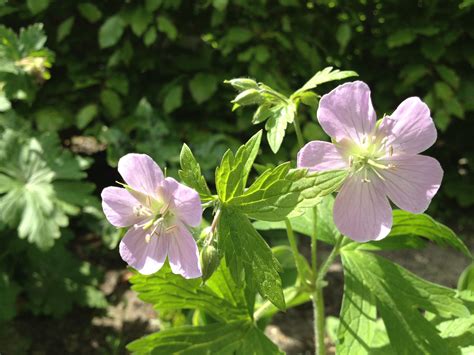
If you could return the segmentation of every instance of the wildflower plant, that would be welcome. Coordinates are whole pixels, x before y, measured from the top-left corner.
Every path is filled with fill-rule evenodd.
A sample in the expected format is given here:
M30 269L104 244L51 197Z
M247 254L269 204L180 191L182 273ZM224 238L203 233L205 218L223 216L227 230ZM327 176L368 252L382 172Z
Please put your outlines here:
M451 247L471 258L470 251L452 230L423 213L440 186L443 172L437 160L420 154L436 141L436 132L427 105L417 98L408 98L391 114L379 121L372 106L369 87L361 81L346 83L321 97L313 91L322 83L352 77L356 73L325 68L292 95L285 95L266 85L247 78L232 79L227 82L239 91L233 107L256 105L253 124L265 123L268 144L274 153L279 150L289 125L293 125L300 149L297 161L271 166L255 164L261 148L262 130L258 132L235 152L227 149L215 173L215 193L211 190L190 148L184 144L180 156L180 182L166 176L149 156L134 154L127 155L119 161L119 170L124 180L123 188L109 187L102 192L104 214L114 226L129 228L120 245L120 255L136 272L131 281L140 298L151 303L158 311L181 310L188 315L189 324L164 329L130 343L127 349L138 354L278 354L283 352L264 335L264 327L275 313L312 300L314 311L315 348L318 354L325 354L324 334L333 333L338 353L343 354L460 354L472 351L474 293L465 289L455 290L427 281L376 253L384 250L422 248L429 242ZM323 294L328 270L338 255L342 260L344 275L344 294L339 319L331 321L333 332L326 332ZM304 142L299 125L300 103L316 109L319 122L333 142ZM289 243L271 248L262 235L278 229L286 229ZM301 238L310 237L312 257L309 261L299 253L296 231ZM326 260L318 260L318 246L321 242L333 246ZM297 278L287 278L289 270L296 271ZM389 199L402 209L392 211ZM258 166L258 175L252 170Z

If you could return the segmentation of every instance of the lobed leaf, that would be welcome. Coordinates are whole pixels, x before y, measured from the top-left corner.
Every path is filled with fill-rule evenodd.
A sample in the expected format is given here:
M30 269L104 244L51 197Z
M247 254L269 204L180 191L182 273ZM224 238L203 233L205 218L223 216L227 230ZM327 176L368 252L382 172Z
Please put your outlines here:
M185 184L191 187L196 190L199 194L202 201L209 201L213 199L212 194L208 187L205 179L201 173L201 169L189 147L184 143L180 154L180 162L181 170L178 172L181 179Z
M322 70L317 72L314 76L292 95L294 97L301 93L315 88L319 85L328 82L337 80L341 80L349 77L358 76L357 72L351 71L341 71L337 69L333 69L333 67L327 67Z

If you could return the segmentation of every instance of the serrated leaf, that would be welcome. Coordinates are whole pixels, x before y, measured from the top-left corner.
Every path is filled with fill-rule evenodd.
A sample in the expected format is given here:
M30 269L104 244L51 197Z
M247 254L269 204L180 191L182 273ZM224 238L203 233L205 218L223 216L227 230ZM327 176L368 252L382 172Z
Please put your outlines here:
M99 44L101 48L107 48L111 47L117 43L122 36L125 28L125 22L119 15L115 15L108 18L102 25L99 30Z
M234 196L241 195L244 191L250 170L257 155L260 145L262 132L260 131L251 137L247 143L238 149L235 155L229 150L227 150L223 157L219 166L216 170L216 186L219 197L223 203L229 200Z
M469 315L469 311L460 299L456 298L456 292L448 288L426 281L397 265L381 257L368 253L357 251L343 251L342 256L344 272L368 287L377 300L377 308L384 322L393 348L397 353L416 353L445 354L452 353L453 347L447 342L442 339L434 326L428 322L418 310L422 309L438 315L443 318L460 317L465 317Z
M335 238L339 233L339 232L334 224L333 217L333 212L334 196L328 195L321 199L321 203L317 204L316 208L317 210L317 220L316 233L317 239L326 243L331 244L335 244ZM293 228L293 230L305 236L312 237L313 233L313 228L314 212L312 208L308 208L300 215L289 219ZM260 221L253 222L255 228L259 230L286 229L286 224L282 221L278 222Z
M180 155L180 162L181 170L179 170L179 175L182 181L187 185L191 187L197 191L200 195L200 197L203 202L213 200L212 194L208 187L205 179L201 173L201 169L192 152L189 147L185 144L183 144Z
M126 347L135 354L139 355L146 354L179 354L204 355L212 353L245 355L248 354L282 354L274 344L250 321L234 321L226 323L216 323L199 327L185 326L163 330L133 342Z
M245 270L245 278L253 281L260 294L281 309L285 309L285 301L283 296L281 280L279 274L279 265L271 250L267 244L244 215L232 208L222 207L218 226L219 244L219 248L223 251L226 262L236 282L241 282L242 270Z
M243 296L242 291L237 290L223 263L207 283L203 286L201 279L185 279L179 275L173 274L167 264L159 272L148 276L136 274L132 277L131 281L133 285L132 289L138 293L139 298L146 302L151 303L157 310L180 309L198 309L204 311L217 320L222 322L240 319L250 319ZM222 286L223 281L226 282L227 287L231 287L230 291L233 295L232 298L227 298L228 294L222 294L223 290L216 289L216 284ZM221 281L214 281L217 279Z
M298 94L315 88L319 85L328 82L337 80L341 80L349 77L358 76L357 72L351 71L341 71L337 69L333 69L333 67L329 67L317 72L313 77L292 95L292 97L296 97Z
M282 106L273 112L272 116L268 119L266 123L265 128L267 132L267 140L270 146L271 150L276 154L280 148L283 141L288 123L287 116L286 117L287 111L286 106Z

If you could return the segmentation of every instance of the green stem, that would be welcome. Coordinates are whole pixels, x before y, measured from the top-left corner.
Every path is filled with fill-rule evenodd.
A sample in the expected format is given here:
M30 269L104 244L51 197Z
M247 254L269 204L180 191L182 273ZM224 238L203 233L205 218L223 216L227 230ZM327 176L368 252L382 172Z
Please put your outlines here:
M312 294L313 311L314 321L314 329L315 353L317 355L326 355L325 342L324 344L325 326L324 303L322 288L317 287Z
M304 267L298 251L296 240L291 224L291 223L287 217L285 220L286 230L287 228L287 234L290 246L293 256L294 257L298 275L303 284L306 284L306 282L303 270L304 270Z
M295 131L299 147L300 148L301 148L305 145L304 140L299 123L298 118L296 113L295 112L294 125Z
M322 288L324 279L330 267L334 261L334 260L339 253L340 247L343 240L343 235L339 234L336 240L334 247L329 255L325 261L322 265L317 275L316 281L315 286L316 284L316 288Z

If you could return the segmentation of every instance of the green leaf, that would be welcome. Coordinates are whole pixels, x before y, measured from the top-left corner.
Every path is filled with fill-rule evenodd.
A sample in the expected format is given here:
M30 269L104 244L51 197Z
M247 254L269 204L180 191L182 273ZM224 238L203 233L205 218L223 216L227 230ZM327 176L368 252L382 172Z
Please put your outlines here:
M151 13L147 11L144 7L140 6L137 6L134 10L132 14L130 19L130 23L132 30L135 35L139 37L144 33L148 26L151 22L153 18Z
M394 48L406 45L412 43L416 38L416 33L414 32L410 29L400 29L389 35L387 39L387 46L390 48Z
M147 11L152 12L158 9L162 3L164 1L162 0L145 0L145 9L146 7Z
M266 123L265 128L267 131L267 139L271 149L276 154L280 148L284 138L286 129L289 122L293 122L296 113L296 109L293 103L288 105L283 105L272 108L272 115L268 119Z
M317 239L326 243L331 244L335 244L335 236L339 235L339 232L334 224L333 217L333 211L334 197L331 195L326 195L321 199L321 203L317 204L315 208L317 209L317 222L316 231ZM289 219L294 230L295 231L305 236L312 237L313 233L313 226L314 212L312 208L304 209L304 213ZM256 229L261 230L286 229L286 225L284 221L277 222L261 221L256 221L253 224Z
M340 314L340 321L338 331L337 353L342 355L359 354L369 354L375 334L377 316L376 301L375 296L370 289L362 282L353 276L352 272L344 270L344 291L342 304Z
M344 53L347 46L350 40L352 35L352 31L350 25L346 23L342 23L338 28L336 32L336 39L339 44L339 53Z
M205 179L201 173L201 169L189 147L184 143L180 154L180 162L181 170L179 170L179 175L182 181L187 185L191 187L197 191L200 195L200 197L203 202L213 200L212 194L208 187Z
M474 263L471 263L462 273L459 278L457 287L459 291L469 290L474 292Z
M122 111L122 103L120 97L115 91L108 89L104 89L101 91L100 98L101 102L111 117L115 118L119 117Z
M108 18L102 25L99 30L99 44L101 48L108 48L113 46L119 41L123 34L125 27L125 23L119 15L115 15Z
M0 297L2 305L0 308L0 322L6 321L12 319L16 314L16 301L20 288L15 282L11 281L6 273L0 272Z
M341 71L337 69L333 70L333 67L329 67L317 72L310 80L293 94L292 97L295 97L302 92L310 90L315 88L319 85L328 82L337 80L341 80L349 77L358 76L357 72L351 71Z
M285 309L285 302L282 290L282 284L278 272L280 268L278 262L267 244L244 215L232 208L222 207L218 226L219 244L219 248L223 251L226 262L229 267L233 277L236 282L241 282L242 270L245 270L245 276L246 280L252 280L261 295L272 302L276 306L281 309Z
M78 9L81 15L90 22L94 23L98 21L102 18L102 13L98 7L92 3L88 2L84 3L78 4Z
M158 310L197 309L204 311L211 316L221 322L239 319L250 319L245 302L242 290L238 290L233 281L224 264L222 264L204 286L201 279L185 279L179 275L173 274L168 265L164 266L159 272L148 276L136 274L132 277L131 281L133 285L132 289L138 293L140 299L151 304ZM233 297L228 297L230 293Z
M250 321L233 321L226 323L216 323L198 327L184 326L163 330L133 342L127 346L128 350L138 355L147 354L188 354L192 355L221 354L237 354L241 355L250 354L282 354L274 344Z
M456 298L456 291L426 281L397 265L381 257L368 253L357 251L343 251L342 258L345 272L360 283L368 287L377 300L377 308L385 324L392 346L397 353L419 353L442 354L454 353L452 346L441 338L436 328L425 319L419 309L433 313L443 318L460 317L465 317L469 315L469 311L460 299Z
M33 15L35 15L43 11L48 8L50 1L51 0L27 0L27 5Z
M171 20L168 17L164 16L158 16L157 23L158 21L158 30L165 33L169 39L173 41L177 38L178 32L175 26Z
M469 250L460 238L449 228L425 214L413 214L409 212L401 210L393 210L393 225L389 237L409 235L426 238L441 246L449 246L461 252L468 257L471 258L472 256Z
M446 66L442 65L436 65L436 70L442 79L454 88L456 89L458 88L460 83L460 79L459 77L454 70Z
M150 27L146 32L143 38L144 44L148 47L150 46L156 41L157 37L157 33L155 28L154 27Z
M76 124L79 129L83 129L97 116L98 112L98 106L95 104L89 104L80 109L77 115Z
M217 79L213 74L197 73L189 83L189 88L192 96L195 101L200 104L206 101L216 92L217 88Z
M71 16L60 24L58 27L57 32L57 41L60 42L67 37L70 33L74 24L74 17Z
M229 150L227 150L223 157L220 165L216 170L216 186L219 197L222 202L225 202L229 200L234 196L241 195L244 191L250 170L257 155L260 145L262 132L260 131L251 137L247 143L238 149L235 155Z
M167 92L165 97L163 101L163 108L165 112L166 113L170 113L182 106L182 97L183 89L181 85L175 85Z

